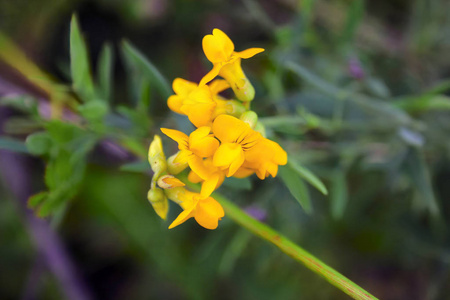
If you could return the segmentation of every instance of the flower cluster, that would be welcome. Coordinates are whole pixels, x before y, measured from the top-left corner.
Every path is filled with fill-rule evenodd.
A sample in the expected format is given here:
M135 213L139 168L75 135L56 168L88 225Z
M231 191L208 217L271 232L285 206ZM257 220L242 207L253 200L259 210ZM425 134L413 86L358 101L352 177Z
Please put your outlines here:
M149 147L149 162L154 172L151 188L148 194L148 199L159 216L165 220L168 210L168 198L180 205L184 211L170 224L169 230L192 217L202 226L208 229L217 229L218 222L224 215L223 207L210 195L223 183L225 177L243 178L255 174L262 180L270 175L276 177L279 165L287 164L287 153L276 143L266 138L264 127L258 120L257 114L249 109L255 94L254 89L241 68L241 59L249 58L263 51L261 48L253 48L238 52L234 52L234 44L225 33L215 28L212 35L206 35L203 39L203 50L209 61L213 63L213 69L203 77L199 84L178 78L173 81L173 89L176 94L168 98L168 106L173 111L187 116L197 129L188 135L175 129L161 128L162 132L177 143L179 151L166 160L160 138L157 134ZM193 183L201 183L201 193L190 192L176 176L188 167L191 169L187 179ZM237 100L222 98L219 93L231 87ZM218 75L225 79L215 79Z

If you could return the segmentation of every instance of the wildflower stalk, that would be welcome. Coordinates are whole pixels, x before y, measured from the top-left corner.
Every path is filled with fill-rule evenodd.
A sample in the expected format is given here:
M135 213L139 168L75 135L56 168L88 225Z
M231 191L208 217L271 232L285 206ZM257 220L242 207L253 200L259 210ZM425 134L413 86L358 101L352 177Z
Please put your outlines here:
M303 249L299 246L270 227L254 219L241 210L240 208L222 196L214 194L214 198L223 206L227 217L229 217L234 221L254 234L264 239L278 247L282 251L297 261L303 264L311 270L321 276L348 295L355 299L378 299L356 284Z

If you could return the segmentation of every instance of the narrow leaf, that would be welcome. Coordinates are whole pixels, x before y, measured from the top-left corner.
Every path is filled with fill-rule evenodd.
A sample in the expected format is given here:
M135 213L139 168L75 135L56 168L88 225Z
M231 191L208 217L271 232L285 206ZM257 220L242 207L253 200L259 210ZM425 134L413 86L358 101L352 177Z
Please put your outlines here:
M111 101L111 88L113 85L113 71L112 69L114 58L113 50L111 44L105 44L100 54L98 70L98 81L99 89L98 93L101 98L106 101Z
M323 194L327 196L328 192L327 189L320 179L315 176L310 170L305 167L301 165L293 159L289 158L288 160L288 164L305 180L312 185Z
M123 41L122 46L122 50L123 54L129 61L133 62L136 66L142 70L144 74L148 77L153 84L155 84L157 90L162 98L166 99L172 94L170 86L168 82L154 65L140 52L133 46L127 41Z
M6 137L0 137L0 149L3 149L15 152L26 153L28 153L27 147L25 145L23 141L18 140Z
M93 81L91 75L87 48L79 28L76 16L74 14L71 21L70 36L70 52L71 68L71 72L73 83L73 87L75 91L79 94L84 101L88 101L95 97Z
M431 176L421 150L417 148L412 148L410 151L407 162L407 167L410 175L415 186L420 194L420 200L422 200L423 206L426 207L433 216L439 216L439 209L432 186Z
M331 189L331 213L334 219L338 219L342 218L348 201L348 193L345 172L342 170L338 170L332 178Z
M312 210L311 202L307 188L300 176L300 174L294 169L293 169L291 164L287 164L286 166L280 166L279 171L280 175L283 181L286 185L293 196L299 203L305 211L306 213L311 214Z

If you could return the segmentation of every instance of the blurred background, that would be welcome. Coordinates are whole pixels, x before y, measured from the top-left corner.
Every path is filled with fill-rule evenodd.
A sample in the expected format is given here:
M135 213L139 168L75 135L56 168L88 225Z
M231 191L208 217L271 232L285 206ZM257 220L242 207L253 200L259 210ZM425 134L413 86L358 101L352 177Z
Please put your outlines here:
M250 234L225 217L214 231L204 230L192 220L170 231L166 228L181 210L173 204L167 222L160 220L145 198L152 175L134 155L113 143L107 133L84 157L86 161L78 187L65 205L49 218L39 218L27 206L27 197L47 189L44 177L48 157L30 154L23 142L29 134L42 130L41 119L23 109L24 98L38 102L40 116L49 115L49 93L39 85L39 79L23 72L15 63L22 59L18 51L5 51L13 43L56 83L71 86L69 47L70 18L76 12L87 45L93 71L100 65L103 43L109 43L113 51L113 86L108 121L146 147L159 127L184 128L187 120L168 111L165 100L150 83L144 97L136 88L136 67L131 69L123 50L123 39L127 40L143 53L170 83L176 76L198 82L211 66L202 53L201 38L219 27L234 41L237 52L250 47L264 47L266 52L243 62L243 68L257 91L252 107L265 125L269 136L281 144L294 159L314 172L325 184L329 192L327 197L304 182L301 207L279 176L260 181L255 177L242 181L227 180L219 191L254 216L282 233L380 299L450 299L450 138L450 2L446 0L232 0L228 1L208 0L58 0L0 0L0 110L0 299L348 299L346 295L271 245ZM165 139L166 156L176 152L176 145Z

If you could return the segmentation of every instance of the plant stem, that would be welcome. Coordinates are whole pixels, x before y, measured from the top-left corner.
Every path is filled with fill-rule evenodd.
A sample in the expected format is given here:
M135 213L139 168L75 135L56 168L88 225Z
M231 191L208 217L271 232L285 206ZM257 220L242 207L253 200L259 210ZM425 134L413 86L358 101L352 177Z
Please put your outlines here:
M378 299L344 276L315 257L287 238L283 236L273 229L266 225L254 219L245 213L237 206L225 198L216 194L213 196L223 207L227 216L233 220L238 224L245 228L254 234L264 239L278 247L282 251L297 261L303 264L314 272L323 277L332 284L350 296L355 299Z

